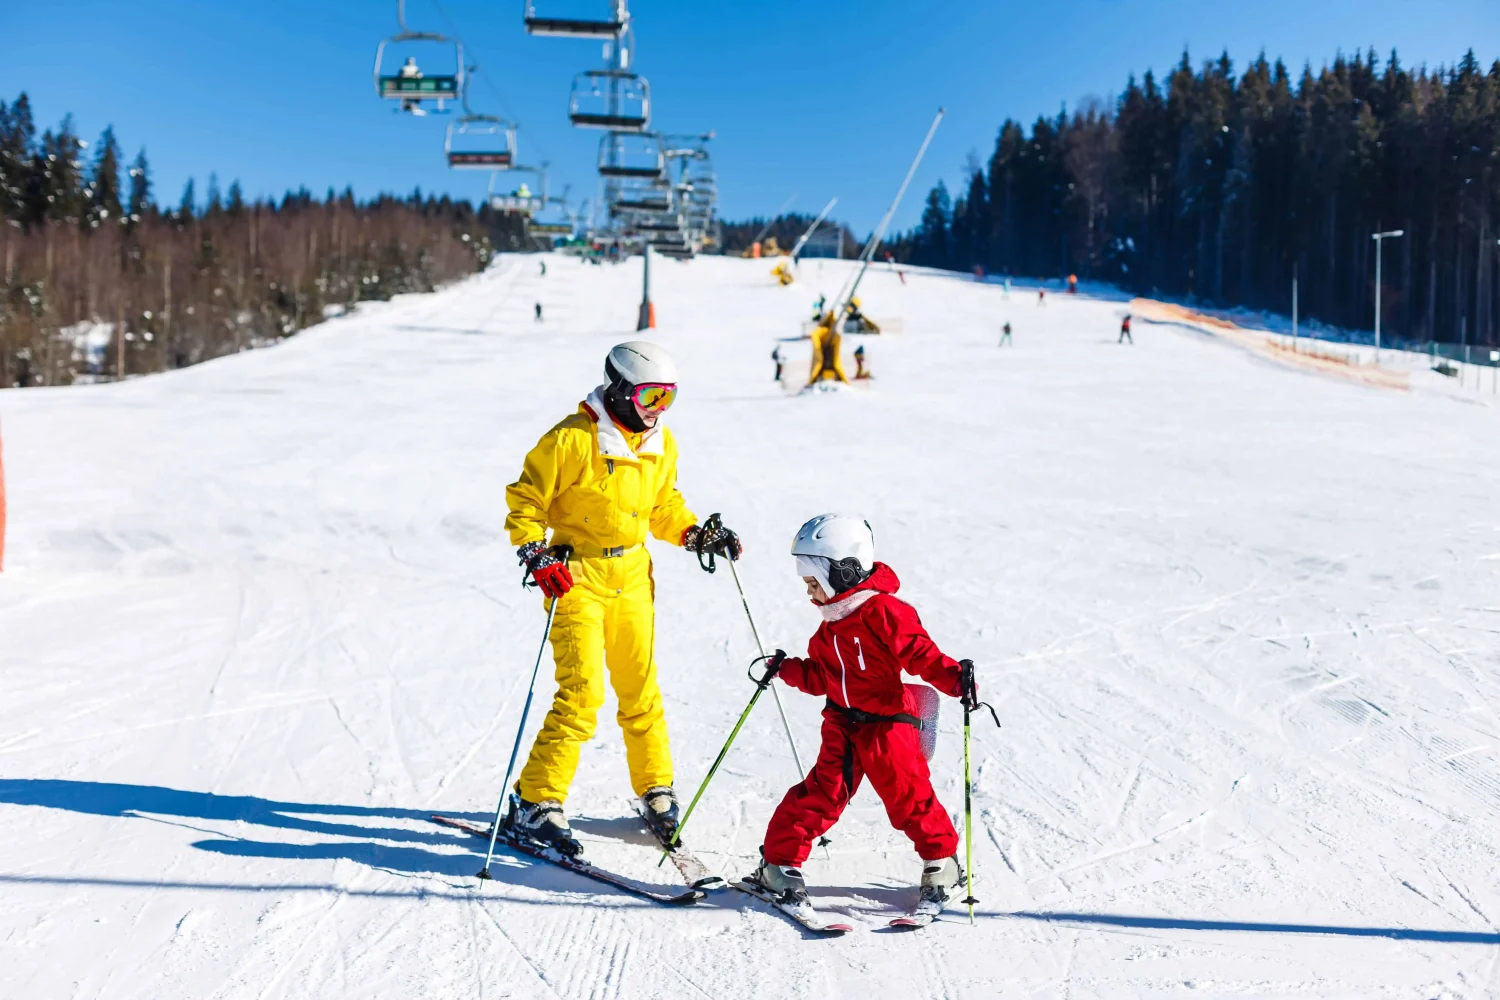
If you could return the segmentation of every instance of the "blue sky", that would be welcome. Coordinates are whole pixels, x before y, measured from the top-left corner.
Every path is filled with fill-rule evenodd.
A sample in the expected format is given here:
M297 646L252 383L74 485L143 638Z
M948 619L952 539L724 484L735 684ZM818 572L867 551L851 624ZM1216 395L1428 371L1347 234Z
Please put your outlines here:
M714 129L722 213L730 219L771 213L795 192L794 208L813 213L832 195L841 197L837 213L863 233L879 219L937 106L949 111L896 222L900 229L915 223L924 193L940 176L955 185L969 151L985 157L1005 116L1029 120L1091 95L1112 96L1131 72L1169 69L1187 46L1196 62L1227 49L1239 67L1263 49L1297 67L1372 46L1383 55L1395 46L1407 65L1453 63L1472 45L1485 65L1500 55L1500 4L1493 0L1261 0L1255 3L1087 0L1064 4L866 0L777 0L733 5L715 0L633 0L638 70L652 81L656 127L675 132ZM359 195L421 188L476 199L484 192L484 176L447 172L441 154L443 121L395 115L374 95L370 67L377 42L396 30L394 1L348 0L49 0L39 4L8 3L0 19L0 98L28 91L43 126L71 112L86 139L112 122L129 155L147 146L159 200L175 202L187 177L240 179L250 194L271 194L304 184L315 191L352 184ZM409 0L410 27L460 34L492 87L475 83L475 110L503 113L519 121L522 161L550 160L555 189L592 194L598 133L569 128L565 112L572 74L601 64L595 42L527 37L522 27L522 0Z

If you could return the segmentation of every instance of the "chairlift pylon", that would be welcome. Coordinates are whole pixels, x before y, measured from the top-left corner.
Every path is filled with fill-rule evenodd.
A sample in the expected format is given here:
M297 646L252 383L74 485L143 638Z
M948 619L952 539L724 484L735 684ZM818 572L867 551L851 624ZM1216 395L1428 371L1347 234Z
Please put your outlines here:
M420 106L423 101L436 101L438 111L442 111L444 102L457 100L462 92L465 70L462 44L438 33L412 31L407 26L404 14L404 0L397 0L399 33L379 42L374 62L373 75L376 92L381 98L401 101L400 110L420 115L428 113ZM408 56L403 64L392 72L386 72L386 53L390 46L403 47L413 43L439 45L452 48L455 66L451 73L429 74L418 64L415 56Z

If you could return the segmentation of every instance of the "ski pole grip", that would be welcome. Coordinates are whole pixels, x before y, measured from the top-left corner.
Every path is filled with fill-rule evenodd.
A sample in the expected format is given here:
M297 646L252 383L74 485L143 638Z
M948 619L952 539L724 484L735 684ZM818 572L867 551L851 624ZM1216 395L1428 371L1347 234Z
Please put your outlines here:
M771 654L758 657L753 659L746 673L760 690L766 689L779 671L781 664L786 655L783 651L778 649ZM766 669L762 676L757 677L754 672L755 664L766 662Z
M712 550L705 552L703 547L706 540L723 526L720 513L715 512L706 519L699 530L696 552L701 568L710 573L714 573L716 569L715 556Z
M555 557L561 562L566 564L571 561L574 551L574 547L567 544L560 544L552 546L551 550Z

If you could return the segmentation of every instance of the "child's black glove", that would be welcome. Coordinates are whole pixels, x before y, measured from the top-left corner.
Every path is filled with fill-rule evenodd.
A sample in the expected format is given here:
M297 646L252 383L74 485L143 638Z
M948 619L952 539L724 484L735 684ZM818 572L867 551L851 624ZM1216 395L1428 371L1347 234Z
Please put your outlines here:
M961 679L960 701L966 713L965 723L967 726L967 714L974 712L981 708L988 709L998 728L1000 724L997 715L992 706L979 700L975 670L975 666L972 660L965 659L960 661Z

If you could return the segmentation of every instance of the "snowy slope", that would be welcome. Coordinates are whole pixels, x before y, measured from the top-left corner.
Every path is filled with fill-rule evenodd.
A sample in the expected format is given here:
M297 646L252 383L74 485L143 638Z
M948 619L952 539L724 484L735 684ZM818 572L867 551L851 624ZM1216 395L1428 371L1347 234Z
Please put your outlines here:
M806 871L820 902L861 928L841 941L815 941L738 893L683 910L656 908L506 855L497 881L476 895L474 845L425 820L434 809L485 820L495 801L543 620L503 535L504 491L527 448L595 384L604 351L634 326L640 269L512 257L447 292L363 308L274 348L121 385L0 392L12 534L0 586L0 995L23 997L824 997L1489 996L1500 964L1500 717L1500 409L1433 393L1381 392L1285 370L1185 331L1137 325L1134 349L1113 344L1120 303L1004 291L945 275L872 273L861 294L871 315L902 318L905 332L867 342L877 380L865 391L789 396L771 384L769 352L848 265L807 261L798 285L776 288L765 261L707 259L655 266L660 340L680 356L686 388L670 417L682 447L682 488L701 517L718 510L749 542L741 574L767 641L799 651L817 623L784 552L802 519L829 508L864 512L932 633L951 654L974 657L1006 728L975 724L980 916L901 936L882 929L911 896L918 863L866 788ZM661 664L681 787L694 788L746 700L753 643L727 572L707 577L685 553L656 545ZM770 701L760 706L693 823L693 842L729 875L748 871L770 810L796 775ZM596 860L668 884L630 818L621 741L608 705L569 804ZM948 703L934 773L949 809L961 808L959 713ZM804 758L814 754L819 704L785 693ZM1008 317L1016 347L995 348Z

